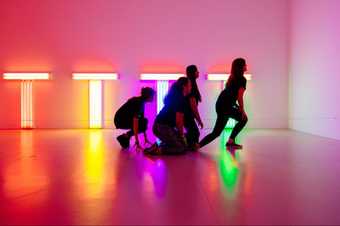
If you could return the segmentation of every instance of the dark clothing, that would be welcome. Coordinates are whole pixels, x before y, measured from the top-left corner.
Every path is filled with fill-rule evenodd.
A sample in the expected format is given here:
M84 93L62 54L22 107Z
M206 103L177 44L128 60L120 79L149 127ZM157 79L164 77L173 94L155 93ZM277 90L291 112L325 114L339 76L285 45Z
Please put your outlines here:
M189 146L190 145L197 144L199 141L200 132L198 127L194 118L187 118L185 119L185 123L184 125L186 129L186 136L185 134L187 141Z
M144 107L145 103L142 99L141 97L134 97L129 99L126 103L122 105L118 111L116 113L114 118L114 122L117 129L129 129L128 133L126 133L130 136L133 136L133 119L134 117L138 118L138 133L141 133L146 131L147 129L148 121L144 116Z
M164 106L157 116L155 122L160 124L165 125L172 127L176 127L176 112L179 112L184 113L185 109L185 101L183 96L177 96L179 97L174 97L165 101Z
M132 123L128 123L122 122L121 124L118 120L116 123L115 121L115 125L117 129L128 129L130 130L126 133L130 136L132 136L134 135L133 128L133 121ZM138 121L138 133L142 133L146 132L148 125L148 120L145 118L140 118Z
M243 77L238 79L234 78L230 78L227 83L226 87L221 93L218 98L215 107L216 107L217 119L213 131L202 139L200 142L200 148L206 145L215 139L221 134L225 127L227 123L229 118L236 119L237 123L233 129L230 138L234 140L239 133L244 127L249 119L242 119L242 113L239 108L239 107L236 103L238 95L239 89L242 88L246 89L246 82L247 84L246 78Z
M246 124L248 120L249 119L242 119L242 114L240 110L237 106L233 106L228 112L229 113L221 113L217 112L217 118L213 131L202 139L200 142L200 147L202 147L206 145L211 142L219 136L222 132L224 130L229 118L234 118L237 122L237 123L233 129L230 137L231 139L235 139L236 137Z
M243 77L239 79L232 79L227 82L226 88L222 91L217 100L216 105L216 111L219 113L225 113L229 110L234 106L236 105L239 89L242 88L246 89L246 85L247 81L246 78Z
M185 98L185 102L184 121L184 126L186 130L186 136L188 144L188 145L192 145L198 143L199 139L200 133L199 129L195 120L195 116L193 112L191 107L190 100L191 98L195 98L196 102L197 103L198 103L198 99L193 95L191 94L186 97Z
M133 124L133 119L134 117L139 118L144 118L144 109L145 103L142 99L141 97L134 97L132 98L131 98L119 108L115 115L114 120L116 126L118 129L117 125L124 127L132 128Z
M183 138L179 135L178 131L176 131L174 127L170 127L170 126L157 123L154 123L153 128L153 132L161 141L160 147L163 154L173 154L171 155L184 153L187 151L187 147L185 142Z

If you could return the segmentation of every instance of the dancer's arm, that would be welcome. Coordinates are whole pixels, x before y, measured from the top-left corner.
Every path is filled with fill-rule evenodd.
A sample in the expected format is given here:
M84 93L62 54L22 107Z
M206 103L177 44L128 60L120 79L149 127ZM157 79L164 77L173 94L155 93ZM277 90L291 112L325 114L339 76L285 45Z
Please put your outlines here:
M242 117L245 118L247 117L246 113L244 109L244 95L245 89L242 87L241 87L238 92L238 96L237 99L240 109L240 110L242 113Z
M191 109L194 114L195 119L196 119L199 124L199 125L201 128L202 130L203 128L203 123L200 116L198 109L198 105L196 99L193 97L191 97L190 100L190 105Z
M133 120L133 130L135 138L135 142L138 147L140 145L139 140L138 134L139 128L139 119L136 117L134 117Z
M181 136L184 136L184 114L181 112L176 112L176 127L178 131Z

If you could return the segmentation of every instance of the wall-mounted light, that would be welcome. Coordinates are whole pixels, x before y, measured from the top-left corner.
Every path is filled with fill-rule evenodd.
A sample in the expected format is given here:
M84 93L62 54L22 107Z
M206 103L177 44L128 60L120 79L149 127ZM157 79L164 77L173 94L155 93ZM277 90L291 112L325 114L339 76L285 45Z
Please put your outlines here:
M73 73L73 79L76 80L85 80L89 81L89 127L92 128L102 128L102 103L103 99L102 96L102 92L103 80L117 80L118 78L118 74L116 73Z
M25 129L32 128L34 127L33 112L33 81L36 80L46 80L50 79L50 74L48 73L4 73L2 77L6 80L17 80L21 81L21 128Z
M140 79L142 80L157 81L157 113L159 113L161 109L162 109L164 105L163 101L168 91L169 87L169 81L172 80L176 80L179 78L184 76L184 74L176 73L143 73L140 75Z

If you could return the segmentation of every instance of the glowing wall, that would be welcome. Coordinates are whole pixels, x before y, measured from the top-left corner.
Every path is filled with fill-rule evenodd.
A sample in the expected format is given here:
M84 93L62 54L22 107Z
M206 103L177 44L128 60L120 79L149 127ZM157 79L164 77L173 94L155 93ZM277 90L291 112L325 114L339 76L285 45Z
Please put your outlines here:
M113 1L101 0L32 0L28 2L23 0L0 1L0 72L11 71L49 71L53 73L53 79L47 84L38 82L34 84L35 128L88 128L88 81L72 81L72 71L96 72L117 71L121 77L119 81L105 83L103 87L103 127L112 127L114 111L128 98L138 93L138 89L146 83L139 82L139 74L145 72L175 72L184 73L185 66L189 64L198 64L201 74L199 82L204 99L200 107L205 125L210 127L215 118L214 106L216 98L220 91L220 83L205 81L205 73L228 73L230 68L226 68L226 64L230 64L234 57L243 56L247 58L254 78L248 88L246 100L250 120L248 127L265 128L286 128L288 119L288 79L287 75L288 45L288 0L223 0L162 0L117 0ZM0 108L0 128L20 128L20 85L0 80L0 94L1 102L6 108Z
M297 130L328 137L340 139L340 109L338 101L340 100L340 91L339 87L340 81L339 67L340 51L340 28L339 24L340 18L340 1L336 0L296 0L292 2L291 32L290 75L290 127Z

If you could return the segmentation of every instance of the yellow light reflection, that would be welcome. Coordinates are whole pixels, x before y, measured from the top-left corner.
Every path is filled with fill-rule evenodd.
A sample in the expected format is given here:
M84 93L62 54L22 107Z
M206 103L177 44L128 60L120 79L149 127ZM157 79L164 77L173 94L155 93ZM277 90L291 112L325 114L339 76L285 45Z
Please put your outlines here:
M95 198L99 197L103 194L105 183L105 175L106 177L104 166L104 152L103 137L102 132L98 130L94 130L89 132L89 141L88 146L85 151L85 177L86 185L84 188L86 197L91 198Z

